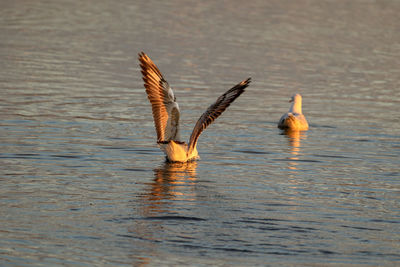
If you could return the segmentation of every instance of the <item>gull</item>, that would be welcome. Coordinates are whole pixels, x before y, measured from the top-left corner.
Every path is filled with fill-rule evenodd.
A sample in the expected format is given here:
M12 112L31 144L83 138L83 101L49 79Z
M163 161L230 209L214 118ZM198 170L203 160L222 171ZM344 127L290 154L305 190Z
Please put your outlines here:
M280 119L278 123L278 128L285 130L303 131L308 129L309 128L308 123L305 117L302 113L302 96L299 94L294 94L289 102L291 102L291 105L288 113L285 113Z
M232 102L244 92L245 88L249 85L251 78L246 79L233 87L220 96L200 117L195 125L190 137L188 144L181 141L179 124L180 110L174 94L171 88L157 67L145 53L142 52L137 55L140 62L141 72L143 76L144 86L152 107L152 112L157 135L157 142L159 146L165 153L168 161L173 162L185 162L198 159L197 142L200 135L215 119L219 117Z

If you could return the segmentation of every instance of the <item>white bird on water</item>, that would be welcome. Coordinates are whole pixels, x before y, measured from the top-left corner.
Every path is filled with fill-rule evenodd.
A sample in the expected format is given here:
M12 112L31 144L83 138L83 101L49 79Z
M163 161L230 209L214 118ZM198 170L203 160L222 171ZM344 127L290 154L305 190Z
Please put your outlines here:
M191 134L188 144L181 142L179 126L180 110L173 92L167 81L163 77L158 68L144 52L138 54L142 73L147 95L152 107L152 111L157 135L157 142L166 155L168 161L175 162L185 162L199 158L196 146L200 135L216 118L220 116L231 103L244 92L245 88L249 85L251 78L241 82L220 96L201 116L198 120Z
M302 113L302 96L299 94L294 94L289 102L291 102L291 105L288 113L284 114L281 118L278 123L278 128L284 130L303 131L308 130L309 126L307 121L305 117Z

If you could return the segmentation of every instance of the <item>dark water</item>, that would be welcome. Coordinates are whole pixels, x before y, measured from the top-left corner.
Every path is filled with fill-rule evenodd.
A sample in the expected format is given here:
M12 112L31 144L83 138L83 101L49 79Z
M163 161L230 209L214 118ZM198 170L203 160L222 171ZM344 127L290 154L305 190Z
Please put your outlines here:
M319 1L185 1L18 1L1 1L0 17L0 266L53 265L144 265L242 266L257 265L377 265L394 266L400 264L400 133L400 19L400 1ZM200 161L186 164L165 164L162 152L157 148L150 106L143 88L137 60L139 51L145 51L156 63L174 89L182 111L183 137L188 138L198 116L225 90L249 76L253 78L252 86L199 138ZM301 134L281 135L276 126L278 119L288 109L290 96L297 91L303 95L303 110L310 123L310 131Z

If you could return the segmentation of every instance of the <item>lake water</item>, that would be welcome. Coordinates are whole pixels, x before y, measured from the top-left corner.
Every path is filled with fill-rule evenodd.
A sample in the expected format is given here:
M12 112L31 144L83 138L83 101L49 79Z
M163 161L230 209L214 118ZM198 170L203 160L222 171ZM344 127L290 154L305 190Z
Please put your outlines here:
M1 1L0 17L0 266L46 266L65 265L146 266L185 265L196 266L319 265L388 266L400 265L400 36L400 1L382 0L330 1L326 0L274 1L77 1ZM185 164L168 164L157 146L150 105L143 87L137 57L140 51L146 52L158 66L174 90L182 112L182 137L187 140L197 119L218 96L240 81L252 76L253 81L244 94L200 136L198 148L202 160ZM289 109L289 97L296 92L303 94L303 111L310 124L310 131L284 136L276 127L279 117Z

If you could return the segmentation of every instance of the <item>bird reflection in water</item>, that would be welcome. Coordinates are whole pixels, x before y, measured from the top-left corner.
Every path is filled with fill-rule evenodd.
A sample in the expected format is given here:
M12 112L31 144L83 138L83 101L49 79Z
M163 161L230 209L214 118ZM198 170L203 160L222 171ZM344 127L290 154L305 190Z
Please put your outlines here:
M290 147L290 157L288 157L289 161L288 161L289 166L287 167L291 170L297 170L297 168L299 157L301 145L301 140L305 140L307 136L305 131L288 130L283 132L283 134L285 134L288 139Z
M134 224L129 227L128 231L135 239L135 247L143 247L146 251L147 257L138 257L136 254L133 259L137 266L143 266L148 264L153 255L159 255L155 244L164 238L162 234L171 217L178 216L179 206L179 202L183 202L187 205L194 201L196 195L195 190L197 161L182 163L171 163L167 162L158 168L154 169L154 178L147 188L141 196L142 206L135 212L135 216L139 215L138 219L134 220Z
M165 162L161 167L154 169L154 179L147 193L147 216L152 215L156 215L160 213L167 212L171 207L169 202L172 200L192 201L195 196L194 187L196 179L196 173L197 161L190 161L192 162L178 163Z

